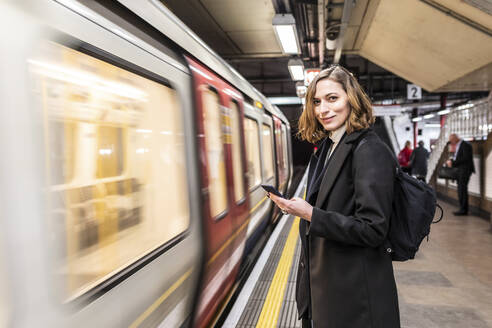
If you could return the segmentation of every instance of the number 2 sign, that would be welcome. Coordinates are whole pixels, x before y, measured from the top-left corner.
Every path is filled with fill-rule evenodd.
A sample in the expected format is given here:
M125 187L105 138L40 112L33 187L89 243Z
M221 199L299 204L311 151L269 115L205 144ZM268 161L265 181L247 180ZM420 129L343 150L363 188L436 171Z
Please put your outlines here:
M414 84L407 84L407 99L411 100L418 99L422 99L422 92L421 87L418 86Z

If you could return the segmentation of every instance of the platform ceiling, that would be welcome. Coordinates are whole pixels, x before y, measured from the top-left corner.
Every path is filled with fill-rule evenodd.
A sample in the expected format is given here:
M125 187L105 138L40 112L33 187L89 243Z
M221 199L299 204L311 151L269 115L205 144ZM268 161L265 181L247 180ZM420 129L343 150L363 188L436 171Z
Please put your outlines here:
M489 74L482 75L483 70L490 72L492 60L492 16L462 1L452 0L425 1L409 0L382 0L371 1L365 19L370 23L356 42L356 48L361 56L412 82L421 86L428 91L437 91L445 89L453 91L488 90L492 89L492 80ZM454 12L456 16L446 14L445 9ZM479 29L471 23L482 26L484 30ZM466 78L471 73L472 78Z
M286 65L289 57L282 54L272 29L272 19L275 13L291 13L295 16L302 45L302 58L308 67L325 66L333 61L334 51L320 51L320 43L324 47L322 35L337 36L344 5L353 5L349 22L344 34L341 63L355 71L366 87L387 94L399 95L406 91L404 87L409 82L419 85L428 92L446 92L487 91L492 89L492 2L486 0L261 0L161 0L169 8L220 55L226 59L265 94L292 94L294 89L289 77ZM320 34L320 26L325 32Z

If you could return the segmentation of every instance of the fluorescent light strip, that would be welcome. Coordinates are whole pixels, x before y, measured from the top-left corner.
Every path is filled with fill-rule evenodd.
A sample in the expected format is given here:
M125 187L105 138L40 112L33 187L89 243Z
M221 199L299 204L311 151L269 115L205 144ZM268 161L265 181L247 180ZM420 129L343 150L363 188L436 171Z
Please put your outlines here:
M274 25L274 27L281 45L283 52L287 54L298 54L300 51L297 43L296 36L295 25Z
M412 118L412 122L418 122L422 120L424 118L420 117L414 117L416 118Z
M301 104L301 99L298 97L269 97L268 99L272 104L277 105L297 105Z
M289 66L288 67L289 71L293 80L296 81L300 81L304 80L304 70L303 66L297 65L293 66L293 65Z
M438 111L437 114L440 115L445 115L450 113L452 111L449 109L443 109L445 110Z
M436 115L434 114L426 114L428 115L424 115L423 118L426 119L432 118Z

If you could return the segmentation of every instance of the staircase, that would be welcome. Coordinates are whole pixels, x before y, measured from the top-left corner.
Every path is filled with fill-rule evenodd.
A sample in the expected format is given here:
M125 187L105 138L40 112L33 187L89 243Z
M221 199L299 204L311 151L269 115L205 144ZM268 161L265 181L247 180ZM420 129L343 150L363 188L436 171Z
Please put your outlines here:
M441 129L440 135L431 152L428 162L428 172L425 180L429 182L436 169L443 152L447 144L450 134L455 133L461 138L471 140L486 140L488 135L492 130L492 109L489 111L490 101L490 97L487 99L482 99L470 102L452 109L452 112L447 115L445 124Z

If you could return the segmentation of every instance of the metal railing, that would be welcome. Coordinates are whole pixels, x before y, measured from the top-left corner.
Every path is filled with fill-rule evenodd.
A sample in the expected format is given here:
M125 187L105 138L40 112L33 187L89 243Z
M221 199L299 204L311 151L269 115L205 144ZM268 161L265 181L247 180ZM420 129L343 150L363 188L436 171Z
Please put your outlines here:
M437 167L440 158L447 144L450 134L455 133L461 138L470 140L475 139L485 140L492 129L492 111L489 107L490 103L490 99L480 99L457 107L452 109L452 112L447 115L445 124L441 129L439 137L430 154L428 162L428 172L425 180L429 182Z

